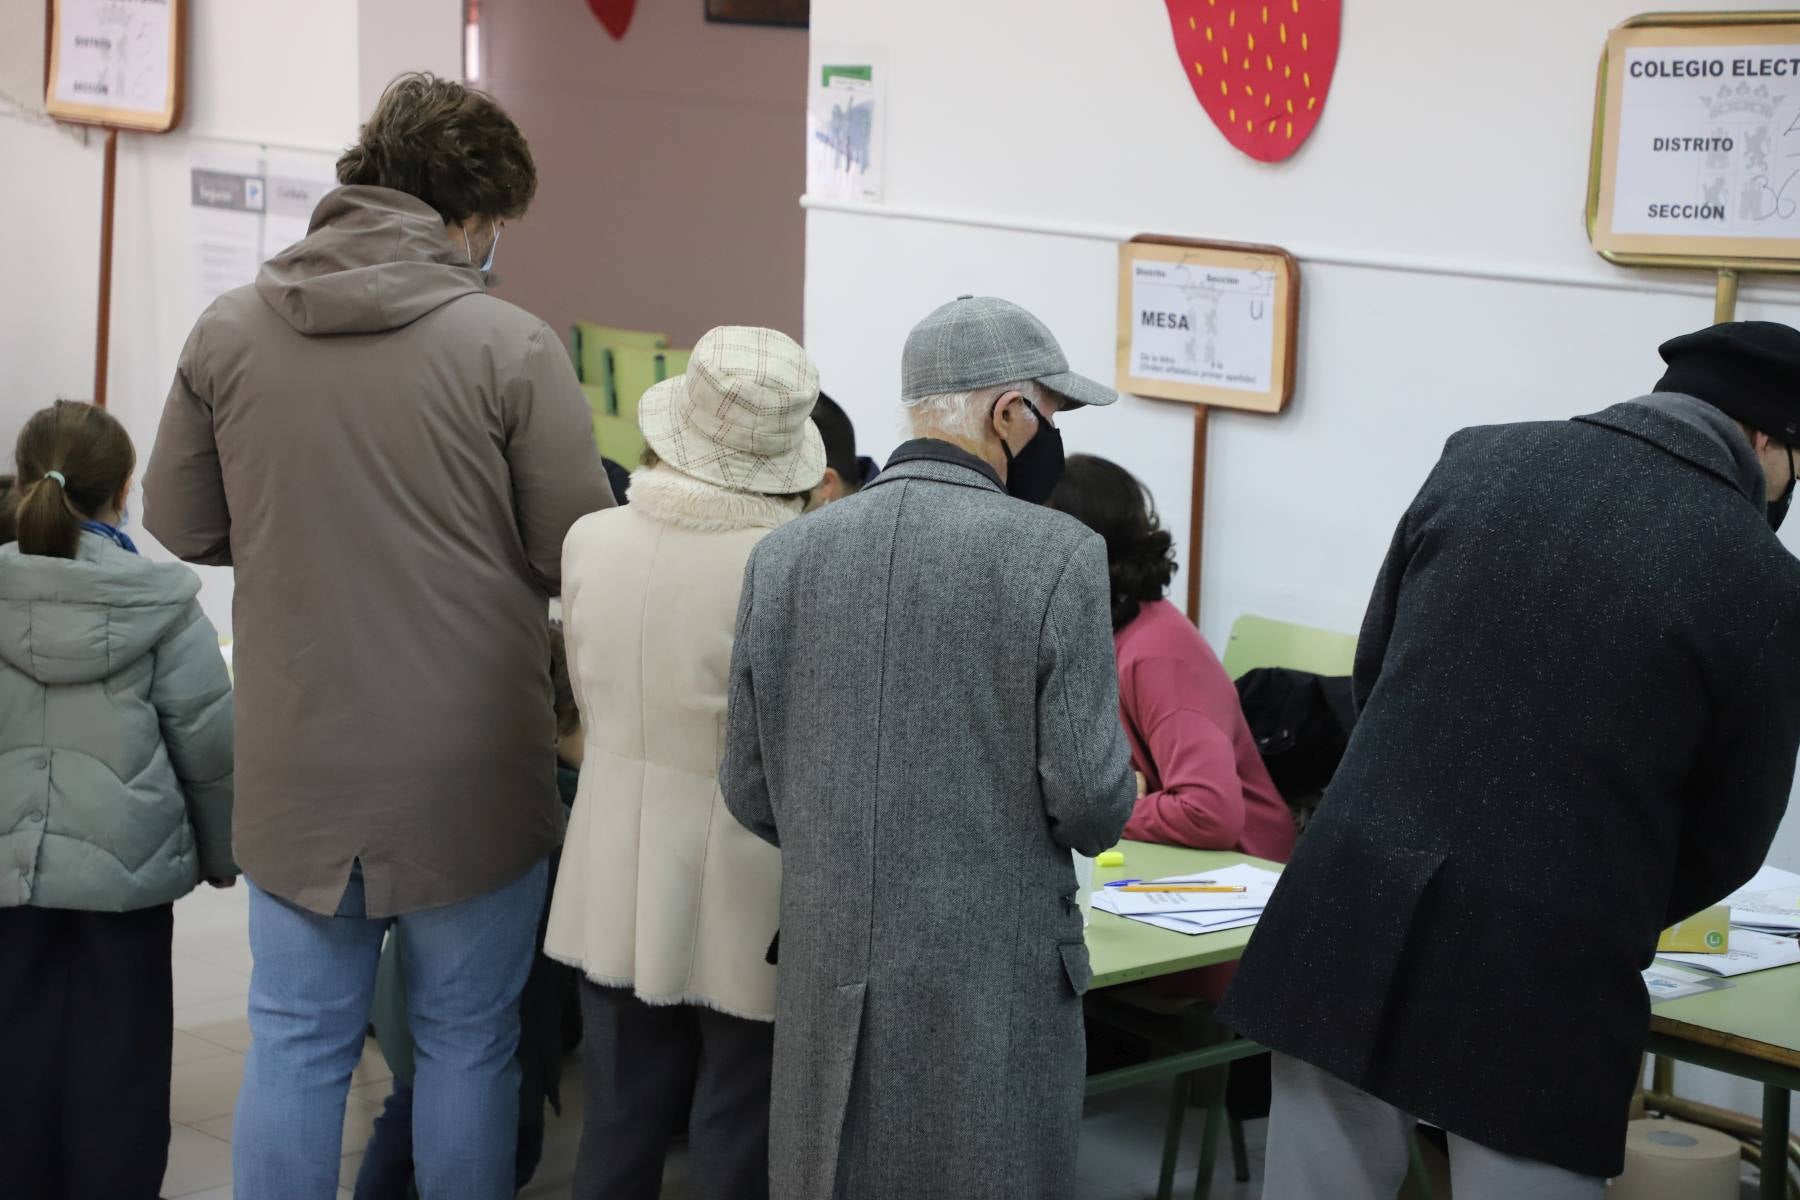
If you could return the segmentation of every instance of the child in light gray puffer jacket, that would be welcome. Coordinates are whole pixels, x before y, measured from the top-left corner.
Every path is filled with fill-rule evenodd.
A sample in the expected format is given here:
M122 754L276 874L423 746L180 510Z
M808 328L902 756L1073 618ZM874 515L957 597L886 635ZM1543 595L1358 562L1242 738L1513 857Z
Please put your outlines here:
M197 603L199 580L190 568L143 560L120 528L136 457L129 437L113 417L88 405L62 401L30 418L17 440L17 543L0 548L0 1052L8 1085L0 1089L0 1163L6 1163L7 1194L25 1200L146 1200L157 1196L167 1161L172 1030L172 903L201 882L228 887L238 873L230 851L233 766L231 690L216 634Z

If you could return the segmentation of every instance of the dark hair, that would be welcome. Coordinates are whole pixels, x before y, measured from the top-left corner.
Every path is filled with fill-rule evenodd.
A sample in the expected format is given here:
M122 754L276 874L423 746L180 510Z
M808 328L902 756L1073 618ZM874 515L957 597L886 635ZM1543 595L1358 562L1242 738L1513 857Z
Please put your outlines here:
M1119 630L1136 618L1142 604L1162 599L1177 567L1171 534L1162 529L1149 494L1140 481L1119 465L1096 456L1076 455L1068 459L1064 475L1052 495L1048 505L1079 520L1104 538L1108 558L1113 629Z
M136 466L135 450L122 425L108 413L87 403L59 401L33 415L21 430L15 449L19 503L16 515L17 537L21 553L74 559L80 536L80 522L101 511L120 494ZM50 476L52 471L62 476L62 483Z
M345 185L372 185L409 193L433 207L447 223L458 223L472 216L514 219L524 214L535 194L537 176L529 145L518 127L490 96L456 82L420 72L403 75L390 84L362 129L358 141L337 160L338 180Z
M838 474L848 495L860 489L862 478L856 447L854 427L844 410L829 396L821 391L811 415L812 420L819 430L824 444L827 466Z
M581 731L581 717L573 693L563 632L560 628L553 625L550 632L551 658L551 672L557 733L559 738L569 737Z
M18 505L15 477L9 474L0 474L0 546L16 541L16 512Z

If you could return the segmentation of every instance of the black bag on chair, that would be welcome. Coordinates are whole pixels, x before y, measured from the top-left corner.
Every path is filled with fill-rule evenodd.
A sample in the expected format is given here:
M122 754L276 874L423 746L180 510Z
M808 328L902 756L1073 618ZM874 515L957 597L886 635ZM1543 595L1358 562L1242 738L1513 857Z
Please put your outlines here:
M1294 814L1297 825L1303 828L1322 796L1344 754L1355 719L1349 676L1326 676L1285 668L1260 668L1248 672L1236 682L1240 702L1271 779Z

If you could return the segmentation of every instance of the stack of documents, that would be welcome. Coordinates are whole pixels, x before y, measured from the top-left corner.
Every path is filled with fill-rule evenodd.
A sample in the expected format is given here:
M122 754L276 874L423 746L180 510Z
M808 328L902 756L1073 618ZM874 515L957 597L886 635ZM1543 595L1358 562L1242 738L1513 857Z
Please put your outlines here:
M1247 864L1240 864L1208 872L1141 881L1146 884L1165 885L1189 884L1244 888L1233 892L1125 892L1116 887L1095 888L1092 908L1172 931L1196 935L1255 925L1279 878L1279 873Z
M1776 967L1800 964L1800 874L1765 865L1754 878L1724 901L1731 907L1731 930L1728 952L1718 954L1658 953L1658 963L1668 963L1689 973L1700 972L1719 980ZM1644 973L1652 992L1666 996L1687 994L1674 989L1666 970L1657 979L1658 966ZM1686 991L1704 990L1687 986Z
M1800 933L1800 874L1765 865L1750 882L1727 898L1726 902L1732 907L1732 927L1788 934Z
M1667 953L1656 956L1661 960L1679 964L1690 970L1696 970L1723 977L1730 977L1770 968L1800 963L1800 942L1793 937L1776 935L1749 928L1734 928L1730 935L1728 952L1722 953Z

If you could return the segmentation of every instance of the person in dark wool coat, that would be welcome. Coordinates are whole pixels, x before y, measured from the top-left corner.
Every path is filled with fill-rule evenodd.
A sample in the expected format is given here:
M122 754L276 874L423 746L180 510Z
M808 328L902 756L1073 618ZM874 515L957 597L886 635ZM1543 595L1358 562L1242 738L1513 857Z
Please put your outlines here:
M1387 1200L1402 1184L1416 1120L1447 1130L1456 1200L1597 1200L1622 1166L1628 1110L1647 1040L1649 1006L1642 978L1660 931L1741 887L1761 865L1787 804L1800 737L1800 566L1774 535L1792 496L1800 422L1800 332L1778 324L1735 322L1676 339L1661 347L1669 369L1653 395L1572 420L1458 432L1397 529L1364 625L1353 675L1360 716L1345 758L1269 904L1220 1013L1227 1024L1275 1051L1265 1200Z
M1071 517L1042 507L1064 469L1056 414L1117 399L1113 391L1073 373L1044 324L1005 300L964 298L943 306L912 330L902 359L903 397L915 434L862 491L772 533L751 553L738 613L721 788L731 814L781 850L782 882L770 1127L770 1196L783 1200L1062 1200L1073 1189L1085 1066L1082 997L1091 975L1070 850L1094 855L1117 841L1137 792L1120 723L1104 541Z

